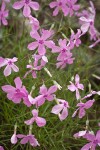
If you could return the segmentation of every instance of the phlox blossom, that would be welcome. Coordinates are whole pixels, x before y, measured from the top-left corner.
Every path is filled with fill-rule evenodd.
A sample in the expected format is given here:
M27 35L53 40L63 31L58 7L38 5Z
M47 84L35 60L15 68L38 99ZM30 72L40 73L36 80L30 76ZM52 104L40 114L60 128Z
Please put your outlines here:
M58 115L60 120L63 121L65 118L66 120L66 118L68 115L68 111L69 105L67 101L61 99L57 99L58 104L53 107L51 112Z
M32 125L34 121L35 123L36 121L36 124L40 127L47 125L46 124L46 120L43 118L38 116L38 110L34 109L33 111L32 109L32 113L33 117L29 120L25 121L24 123L28 125Z
M10 75L12 70L15 72L18 72L19 70L19 68L13 63L17 62L18 58L15 57L11 59L12 58L4 58L0 57L0 67L6 66L6 68L4 70L4 74L5 76L9 76Z
M54 31L48 30L42 30L41 35L41 37L38 32L34 32L36 33L32 32L30 33L31 37L36 40L36 41L29 44L28 45L28 49L31 50L36 50L34 49L38 48L38 51L39 55L45 55L46 54L46 50L45 47L47 47L51 49L52 49L55 44L52 40L50 40L48 39L52 36L53 32Z
M28 99L28 93L25 87L25 86L22 85L22 81L21 81L20 77L18 77L14 79L15 85L17 87L14 87L10 85L6 85L2 86L2 90L7 93L7 97L8 99L13 101L13 102L17 104L21 102L21 99L23 99L24 104L28 106L29 108L31 105L31 104L29 100Z
M40 92L39 90L40 95L34 98L30 97L29 98L29 99L32 104L36 104L37 108L38 107L44 104L46 100L51 101L53 100L55 95L54 94L57 90L57 86L55 85L51 86L48 90L47 87L44 85L43 84L40 88Z
M17 9L22 9L20 8L24 7L23 10L23 14L25 17L29 17L29 16L31 13L31 9L29 8L33 8L32 9L37 11L38 9L39 11L39 6L38 2L34 2L31 0L22 0L18 1L13 4L13 8L19 10Z
M97 145L100 146L100 130L98 130L96 134L96 135L88 133L83 137L86 138L89 142L89 143L82 147L81 150L95 150Z
M32 77L35 78L37 78L37 71L39 71L45 66L48 61L47 57L46 56L38 55L34 54L33 57L34 61L32 64L32 62L28 65L27 66L28 69L31 69L25 73L27 74L24 75L24 79L29 73L32 73ZM39 63L40 60L40 65Z
M85 113L85 109L89 109L91 106L92 108L92 106L95 101L96 100L89 100L85 103L81 102L77 104L77 107L79 107L74 113L72 116L72 118L73 116L74 118L79 110L79 118L83 118L84 117L86 112Z
M73 92L76 91L76 99L78 100L80 97L79 89L82 90L84 90L84 88L83 84L80 84L80 78L78 74L76 74L75 79L75 84L70 81L71 85L68 85L68 89Z
M65 17L66 16L67 16L69 12L69 10L66 4L68 2L65 0L57 0L55 1L54 1L49 4L50 8L55 8L55 10L53 12L53 16L59 15L58 14L58 13L61 9L63 12Z
M25 144L29 142L31 146L36 147L36 146L40 146L37 140L34 135L30 134L27 135L19 134L16 136L20 139L21 139L20 143L23 144Z

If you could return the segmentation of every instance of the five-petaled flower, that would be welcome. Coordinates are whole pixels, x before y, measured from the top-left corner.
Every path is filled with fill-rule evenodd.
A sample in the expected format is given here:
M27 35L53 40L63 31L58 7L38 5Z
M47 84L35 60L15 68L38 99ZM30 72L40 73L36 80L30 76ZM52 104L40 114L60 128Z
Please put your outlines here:
M29 142L31 146L36 147L36 146L40 146L37 140L34 135L30 134L27 135L19 134L16 136L22 140L20 142L21 144L25 144ZM21 139L21 138L22 138L23 139Z
M4 70L4 74L5 76L9 76L10 75L12 70L15 72L18 72L19 70L19 69L14 63L19 59L15 57L11 59L9 58L4 58L0 57L0 67L6 66L6 68Z
M65 118L66 120L66 118L68 115L68 111L69 105L67 101L60 99L56 99L58 103L58 104L53 107L51 112L58 115L60 120L63 121Z
M35 11L39 10L39 6L38 2L34 2L31 0L22 0L18 1L13 4L13 8L16 9L22 9L20 8L24 7L23 11L23 15L26 17L29 17L30 13L31 15L31 11L30 6L33 10L37 10Z
M34 32L36 33L32 32L30 33L31 37L35 39L36 39L36 41L29 44L28 47L29 50L35 50L38 46L38 53L41 55L45 55L46 53L46 51L45 46L51 49L52 48L53 48L55 44L52 40L48 40L49 37L50 39L51 35L52 37L53 31L49 30L42 30L41 35L41 37L38 32Z
M84 90L84 88L83 84L78 83L80 82L80 78L78 74L76 74L75 79L75 84L70 81L71 85L68 85L68 89L73 92L76 91L76 96L77 100L80 98L79 89L82 90Z
M85 103L81 102L77 104L77 108L78 107L80 108L76 109L77 110L73 113L72 118L73 116L74 118L79 110L79 118L80 118L84 117L86 113L85 110L85 109L89 109L91 106L92 108L92 106L95 101L96 100L90 100Z
M86 138L89 142L89 143L82 147L81 150L95 150L95 149L97 145L100 146L100 130L98 130L96 134L96 135L88 133L83 137Z
M15 78L14 82L15 82L16 87L14 87L10 85L6 85L2 86L2 90L7 93L7 97L8 99L13 101L15 104L16 102L16 104L21 102L21 99L23 99L24 104L28 106L28 107L32 105L31 104L29 100L28 99L28 93L25 87L25 86L22 85L22 81L21 81L20 77L16 77L18 78Z
M53 11L53 16L59 15L58 14L58 13L61 9L63 12L65 17L66 16L67 16L69 12L69 10L66 4L68 2L65 0L58 0L54 1L49 4L50 8L54 8L56 9ZM57 8L55 8L55 7L56 7Z
M38 116L38 110L34 109L35 110L32 110L33 117L29 120L25 121L24 123L28 125L32 125L34 121L35 123L36 121L36 124L40 127L47 125L46 124L46 120L43 118Z
M54 94L57 90L57 86L55 85L51 86L48 90L47 87L44 85L43 84L40 88L40 92L39 90L40 95L34 98L30 97L29 99L32 104L36 104L37 108L38 107L44 104L46 100L51 101L53 100L55 95Z

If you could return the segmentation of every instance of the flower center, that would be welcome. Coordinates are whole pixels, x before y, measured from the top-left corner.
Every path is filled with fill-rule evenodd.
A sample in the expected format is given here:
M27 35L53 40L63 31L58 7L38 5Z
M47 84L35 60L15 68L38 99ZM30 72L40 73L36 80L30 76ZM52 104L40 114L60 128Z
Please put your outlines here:
M60 3L57 5L62 6L62 2L58 2Z
M29 1L31 0L25 0L25 3L28 4L29 4Z
M12 61L8 61L8 64L11 65L12 65Z
M93 25L93 22L91 20L90 25Z
M39 44L43 44L45 42L43 40L39 40Z
M45 94L44 97L45 99L47 96L47 94Z
M20 89L16 89L16 92L19 93L20 93Z
M66 102L64 102L64 107L67 107Z
M62 49L62 52L65 53L66 51L66 49Z

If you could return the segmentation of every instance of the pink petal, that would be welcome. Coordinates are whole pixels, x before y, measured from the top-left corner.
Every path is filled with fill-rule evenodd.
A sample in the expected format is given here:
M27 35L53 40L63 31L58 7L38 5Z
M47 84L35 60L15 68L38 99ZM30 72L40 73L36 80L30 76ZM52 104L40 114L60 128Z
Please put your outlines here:
M82 32L85 33L88 31L89 27L89 23L86 23L82 25L81 28Z
M46 124L46 120L44 118L38 117L37 116L36 121L37 125L40 127L47 125Z
M48 94L51 94L57 91L57 87L58 86L55 85L51 86L48 90Z
M42 85L40 88L40 89L39 93L44 95L45 94L47 93L47 89L45 85Z
M71 85L68 85L68 89L73 92L76 90L76 86L71 82Z
M91 148L92 144L92 143L93 142L89 143L82 147L81 150L89 150Z
M30 2L29 5L32 9L37 10L39 10L39 4L36 2Z
M45 55L46 51L45 46L44 48L44 44L39 44L38 51L39 54L41 55Z
M57 16L59 11L58 6L53 12L53 16Z
M85 111L83 108L80 108L79 111L79 118L83 118L84 117L86 112Z
M100 144L100 130L98 130L96 136L96 138L99 142Z
M4 11L6 7L5 2L2 2L1 11Z
M77 11L80 9L80 5L74 5L73 8L76 12Z
M23 14L25 17L29 17L29 16L31 12L30 7L27 5L25 5L23 10Z
M46 99L42 96L44 95L40 95L34 99L36 99L36 105L40 106L44 104L45 100Z
M16 77L18 78L15 78L14 83L15 81L16 88L20 89L22 85L22 81L21 81L20 77Z
M68 111L66 107L64 107L61 114L60 113L59 117L62 122L65 118L66 120L66 118L68 115Z
M35 120L36 119L32 118L29 120L23 122L28 125L32 125Z
M6 92L7 93L11 93L15 91L15 88L13 86L9 85L4 85L6 86L2 86L2 90Z
M17 72L19 71L19 69L15 64L11 64L13 65L11 66L14 71Z
M24 1L19 1L21 2L15 2L12 7L15 9L21 9L24 5Z
M58 114L60 113L63 108L63 104L60 104L56 105L52 108L51 113Z
M96 100L90 100L85 103L85 108L88 109L92 106L95 101Z
M53 41L49 40L50 41L45 41L45 45L49 48L53 48L55 45L55 43Z
M49 101L55 100L54 99L54 95L48 95L46 99Z
M36 117L38 116L38 110L34 109L32 111L33 116Z
M28 95L28 98L31 104L33 104L33 105L37 103L35 102L37 102L35 98L34 97L33 99L31 95Z
M20 142L21 144L25 144L28 143L28 139L29 141L28 137L24 137Z
M29 44L28 45L28 49L31 50L35 50L38 46L38 42L33 42Z
M4 74L5 76L9 76L11 73L11 68L8 64L4 70Z
M22 138L26 136L22 134L17 134L18 139L19 138Z
M38 33L38 32L33 33L35 32L30 32L30 36L38 41L40 39L40 35Z
M76 74L75 79L76 84L78 84L80 80L80 78L78 74Z
M5 149L1 146L0 145L0 150L4 150Z
M52 2L49 4L50 8L53 8L57 6L57 2Z
M2 22L4 26L5 24L5 26L9 24L8 23L6 19L4 18L2 18Z

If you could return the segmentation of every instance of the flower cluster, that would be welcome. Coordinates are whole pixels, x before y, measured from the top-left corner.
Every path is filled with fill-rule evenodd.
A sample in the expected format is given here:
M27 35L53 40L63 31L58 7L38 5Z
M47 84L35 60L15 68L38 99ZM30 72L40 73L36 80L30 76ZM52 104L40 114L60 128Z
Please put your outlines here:
M75 59L73 52L74 48L78 48L81 44L81 37L88 31L90 35L90 39L96 42L90 46L90 48L94 46L100 42L99 33L96 29L94 25L95 18L96 12L93 4L90 0L90 5L89 10L83 10L82 12L78 12L80 5L76 4L77 0L58 0L54 1L49 4L50 8L56 8L53 12L53 16L59 15L58 14L61 9L65 16L70 15L70 17L74 14L79 17L79 22L81 26L79 30L78 28L76 33L71 28L71 35L68 37L60 38L54 41L53 37L55 36L55 32L52 28L46 29L42 28L38 19L32 16L32 10L38 11L40 7L38 2L30 0L20 0L13 3L12 7L17 10L23 9L23 13L24 17L28 20L28 23L31 27L30 35L34 42L28 43L27 49L35 53L29 58L29 62L25 68L29 69L24 76L22 81L20 77L17 77L14 79L15 87L11 85L3 85L2 90L7 94L7 98L11 101L16 104L20 104L22 102L28 107L34 106L31 112L32 114L32 118L28 120L24 121L24 124L29 126L29 132L27 135L21 134L17 134L17 125L15 125L14 132L11 138L11 143L15 145L18 141L18 139L21 139L20 143L25 144L29 142L32 147L40 146L40 145L35 137L32 133L32 126L34 121L38 127L42 127L46 125L46 118L40 117L39 113L41 112L39 108L47 102L55 102L56 104L51 108L51 113L57 115L60 120L61 121L65 120L69 115L70 107L69 101L62 98L58 98L57 91L63 88L56 82L58 81L53 80L52 75L46 67L47 63L49 63L48 56L47 58L48 51L53 54L56 53L58 54L57 57L56 67L62 69L66 68L66 65L72 65ZM74 97L76 100L76 106L77 108L72 115L74 118L79 113L79 119L82 119L93 105L96 101L90 97L96 94L100 96L100 91L91 91L86 95L82 98L80 93L85 91L84 85L80 82L80 78L77 73L74 78L70 81L70 85L68 85L67 90L71 92L75 92L76 93ZM33 93L34 88L29 92L23 83L23 80L26 79L29 74L32 74L32 78L38 78L38 74L42 69L48 74L50 78L54 85L47 87L45 82L39 87L39 94L34 98ZM94 150L97 145L100 145L100 130L98 130L96 135L92 134L87 128L85 131L80 131L73 136L77 138L83 137L90 142L84 146L81 150L89 150L90 148ZM19 59L15 57L11 58L6 58L0 57L0 68L6 66L4 70L4 77L11 75L12 71L19 72L19 68L15 64ZM2 0L0 11L0 25L8 25L6 18L9 12L6 8L6 6L11 0ZM2 146L0 146L0 150L4 150Z

